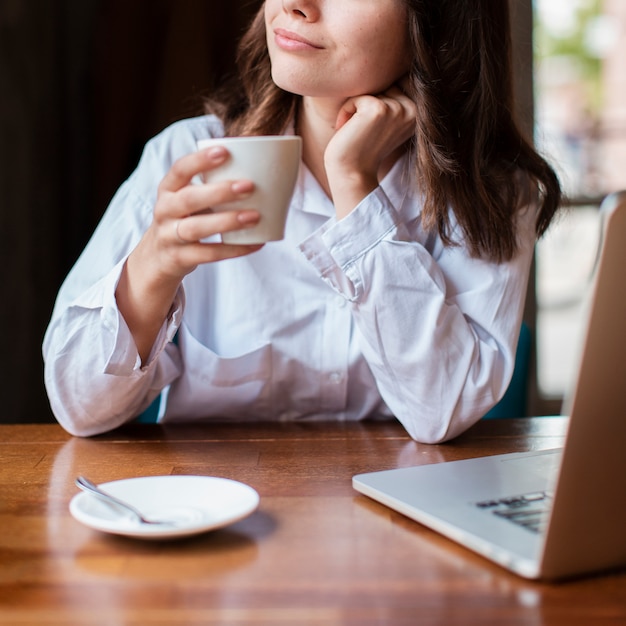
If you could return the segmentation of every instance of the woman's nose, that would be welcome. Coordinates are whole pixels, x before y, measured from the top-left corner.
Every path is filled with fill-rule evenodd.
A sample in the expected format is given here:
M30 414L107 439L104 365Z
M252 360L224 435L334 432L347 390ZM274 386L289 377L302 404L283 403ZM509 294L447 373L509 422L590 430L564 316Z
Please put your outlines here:
M303 18L308 21L313 21L319 17L319 2L316 0L283 0L283 7L284 11L301 18Z

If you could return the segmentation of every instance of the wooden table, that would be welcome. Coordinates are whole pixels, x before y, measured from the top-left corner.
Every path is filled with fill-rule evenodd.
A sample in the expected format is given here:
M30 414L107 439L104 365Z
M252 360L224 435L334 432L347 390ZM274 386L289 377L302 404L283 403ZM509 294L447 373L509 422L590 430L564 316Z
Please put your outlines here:
M356 493L350 485L353 473L503 452L554 447L562 443L567 422L562 418L483 421L452 443L432 446L413 443L397 423L221 424L198 426L134 425L94 439L72 438L56 425L0 425L0 624L36 625L265 624L400 624L577 625L626 624L626 571L556 584L532 583L519 578L412 521ZM99 482L144 475L193 474L223 476L246 482L261 494L259 511L229 527L182 541L148 542L103 534L83 526L70 516L67 504L77 491L72 480L80 472Z

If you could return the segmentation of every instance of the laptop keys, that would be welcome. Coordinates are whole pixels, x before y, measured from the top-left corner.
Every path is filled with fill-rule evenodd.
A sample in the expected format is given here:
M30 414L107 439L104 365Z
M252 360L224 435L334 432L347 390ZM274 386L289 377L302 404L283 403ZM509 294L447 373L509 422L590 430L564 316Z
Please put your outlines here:
M486 500L475 503L477 507L488 511L497 516L510 521L533 532L540 533L546 528L552 500L551 493L543 491L524 494L517 496Z

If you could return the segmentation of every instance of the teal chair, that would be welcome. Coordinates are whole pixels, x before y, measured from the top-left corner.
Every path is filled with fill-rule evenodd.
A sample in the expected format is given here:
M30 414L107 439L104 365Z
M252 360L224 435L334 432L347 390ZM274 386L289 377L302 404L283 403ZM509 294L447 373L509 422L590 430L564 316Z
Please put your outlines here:
M157 422L161 398L161 394L159 394L153 401L148 408L143 411L135 420L135 422L140 423L155 423Z
M531 330L525 322L521 325L520 336L516 353L514 372L508 388L501 400L482 418L489 419L519 417L523 417L527 416L527 392L530 367L531 337Z

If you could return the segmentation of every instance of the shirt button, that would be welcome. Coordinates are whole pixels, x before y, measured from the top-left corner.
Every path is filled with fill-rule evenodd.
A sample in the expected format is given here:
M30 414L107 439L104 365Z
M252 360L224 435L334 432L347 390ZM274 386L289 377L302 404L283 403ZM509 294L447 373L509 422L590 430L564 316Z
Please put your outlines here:
M331 383L334 384L340 384L343 378L342 374L338 372L334 372L332 373L331 373L329 378Z

